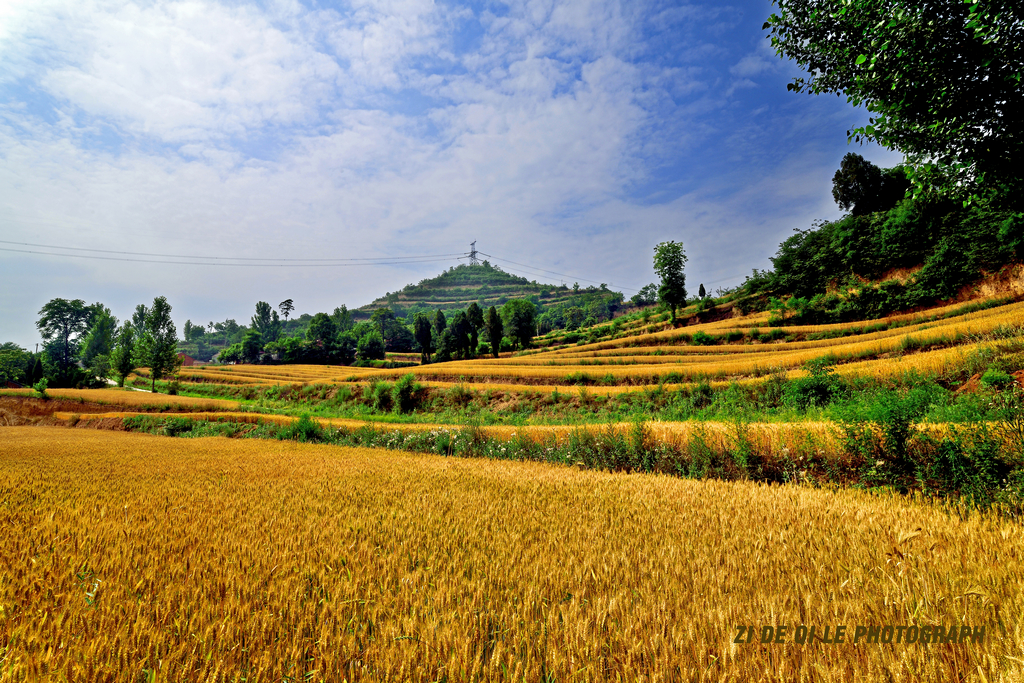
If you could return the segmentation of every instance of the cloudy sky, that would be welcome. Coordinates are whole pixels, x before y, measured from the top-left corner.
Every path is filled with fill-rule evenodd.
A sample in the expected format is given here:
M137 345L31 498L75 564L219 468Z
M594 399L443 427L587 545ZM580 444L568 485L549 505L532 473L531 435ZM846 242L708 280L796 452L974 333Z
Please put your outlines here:
M157 295L168 296L177 324L250 318L257 301L295 300L296 314L362 304L456 264L471 242L508 271L546 282L605 282L628 295L654 279L651 263L655 243L681 239L688 255L687 282L691 289L735 285L753 268L766 268L781 239L816 220L840 215L830 195L832 175L846 151L857 151L884 167L900 161L888 150L847 145L846 130L867 118L840 98L796 95L785 90L797 67L773 55L761 26L773 9L769 1L525 0L470 3L422 0L326 1L0 0L0 340L34 346L39 308L53 297L103 301L121 319Z

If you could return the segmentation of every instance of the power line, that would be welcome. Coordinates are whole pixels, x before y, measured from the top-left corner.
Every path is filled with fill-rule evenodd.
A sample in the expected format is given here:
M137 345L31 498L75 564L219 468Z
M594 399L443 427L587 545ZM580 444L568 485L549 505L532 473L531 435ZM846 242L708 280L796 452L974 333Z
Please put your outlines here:
M418 259L414 257L398 257L406 259L401 261L385 260L370 262L369 260L351 263L319 263L315 262L303 263L233 263L202 261L178 261L97 256L81 254L58 254L47 252L6 248L0 247L0 251L82 259L144 263L153 263L157 264L242 267L276 267L280 268L297 267L311 268L316 267L347 267L393 265L402 265L412 263L420 263L450 261L452 258L430 258ZM454 260L461 260L467 256L459 256Z
M594 284L607 284L563 273L548 270L516 262L498 257L478 251L479 254L495 260L516 265L521 267L540 272L568 278L578 281L588 282ZM636 292L640 291L639 289L620 286L619 284L618 288Z
M310 262L326 262L379 261L384 260L393 261L418 260L435 258L464 256L464 253L456 253L410 256L388 256L364 258L264 258L209 256L191 254L187 255L108 250L29 243L4 240L0 240L0 243L41 248L123 255L155 257L249 262L262 261L303 263ZM28 253L41 253L39 252L24 252Z

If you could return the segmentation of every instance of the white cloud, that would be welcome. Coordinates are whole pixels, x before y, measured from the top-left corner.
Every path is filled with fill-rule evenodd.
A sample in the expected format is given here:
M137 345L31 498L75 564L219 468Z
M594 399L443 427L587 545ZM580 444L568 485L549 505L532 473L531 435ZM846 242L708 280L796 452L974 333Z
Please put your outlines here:
M406 255L464 250L474 238L485 251L627 286L650 281L650 247L677 234L694 247L690 262L714 272L729 268L715 234L743 244L729 251L749 261L790 220L802 220L819 207L787 207L769 221L763 206L807 202L811 191L790 193L756 178L760 164L785 168L783 156L757 153L774 134L757 120L743 119L725 149L713 146L730 124L726 84L769 73L750 55L736 62L736 50L708 41L700 22L730 19L720 6L677 5L653 16L643 4L598 0L524 0L510 3L504 18L426 0L352 1L339 8L309 8L290 0L258 7L201 0L144 2L81 0L0 6L0 18L13 17L0 36L0 61L14 65L0 88L0 217L5 233L24 241L145 252L277 257ZM38 271L17 284L49 292L71 272L88 292L53 295L141 302L163 293L198 309L183 316L240 319L256 300L295 298L301 311L328 310L343 302L353 306L437 271L439 266L294 271L153 266L41 259ZM453 36L458 26L478 22L483 33L472 51L458 51ZM732 153L738 169L724 179L702 175ZM22 304L0 297L0 307L19 306L21 327L42 302ZM820 162L784 172L804 180L820 172ZM50 96L40 102L19 89L19 82ZM0 255L0 271L29 257ZM758 220L767 226L757 239L743 238ZM685 169L666 180L659 175L676 164ZM644 198L630 195L645 183Z
M86 2L40 10L34 29L5 50L35 50L38 60L38 84L53 96L69 104L70 112L113 123L130 135L150 136L168 144L241 135L261 126L309 123L316 115L317 107L338 87L341 70L331 58L317 51L305 35L279 29L264 15L248 7L227 7L207 2L159 2L145 5Z

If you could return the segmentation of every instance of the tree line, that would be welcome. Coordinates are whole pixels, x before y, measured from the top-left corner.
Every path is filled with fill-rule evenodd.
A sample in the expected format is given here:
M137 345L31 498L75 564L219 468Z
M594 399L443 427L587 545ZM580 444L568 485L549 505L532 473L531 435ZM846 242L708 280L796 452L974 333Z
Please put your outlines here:
M177 352L177 332L171 317L171 307L164 296L155 297L151 306L138 305L130 318L120 324L109 308L99 302L89 305L82 300L53 299L42 307L36 325L43 340L43 349L39 352L30 352L10 342L0 345L0 383L12 382L33 386L42 392L48 387L74 387L103 386L109 376L115 376L122 387L126 378L139 367L149 367L151 372L151 389L155 391L157 380L175 371L180 363Z
M499 308L493 306L485 311L474 301L464 310L447 313L438 309L431 314L420 311L409 318L400 318L389 308L375 309L369 321L356 322L346 307L338 307L333 314L319 313L311 317L304 333L287 336L281 334L281 317L265 302L258 302L250 325L241 339L220 353L217 360L227 363L293 363L349 365L384 360L387 352L419 353L423 363L472 358L488 354L496 356L503 350L516 350L528 346L536 331L537 318L535 305L527 299L511 299Z

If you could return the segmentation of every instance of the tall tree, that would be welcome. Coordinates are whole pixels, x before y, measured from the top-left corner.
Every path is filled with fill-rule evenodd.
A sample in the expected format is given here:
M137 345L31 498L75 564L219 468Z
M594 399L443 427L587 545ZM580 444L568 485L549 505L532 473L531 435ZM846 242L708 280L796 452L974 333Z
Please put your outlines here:
M138 344L139 361L150 369L152 383L151 392L156 393L155 382L176 370L180 363L176 350L177 340L176 329L171 317L171 307L163 296L159 296L154 299L153 304L148 310L145 320L145 330Z
M278 307L282 315L286 322L294 309L294 305L293 300L289 298L279 303Z
M653 282L641 288L630 300L635 306L640 307L649 306L657 303L658 299L658 287Z
M502 306L501 315L504 325L505 332L511 340L515 348L527 348L536 332L536 306L527 299L511 299Z
M469 352L471 340L471 326L465 311L456 311L448 328L452 336L453 350L460 358L465 359L469 356Z
M331 345L335 340L338 334L337 327L332 317L324 313L317 313L313 318L307 330L306 335L307 340L321 346Z
M876 212L888 210L897 204L909 188L910 184L901 168L883 170L857 154L847 152L833 178L833 196L837 204L844 210L851 210L852 215L865 215Z
M109 356L112 350L114 339L118 325L118 321L112 314L110 309L100 304L94 304L93 310L91 327L83 339L80 351L80 358L87 367L91 365L96 357L100 355Z
M418 312L414 319L414 335L416 340L420 347L421 355L421 364L428 364L430 361L430 356L432 349L432 327L429 318L422 312Z
M36 324L45 343L47 353L57 372L54 382L59 385L73 385L79 378L76 364L81 336L87 331L92 311L81 299L67 300L58 298L50 301L39 311L40 317Z
M447 320L442 310L438 309L435 314L433 322L433 328L434 336L439 339L441 334L447 328Z
M132 323L135 329L137 339L141 339L145 332L146 326L146 320L150 310L143 304L139 304L133 313L132 318Z
M254 364L259 362L264 346L263 340L260 333L254 329L249 329L245 334L241 343L241 352L242 358L245 363Z
M671 308L672 323L676 320L676 308L685 305L686 297L684 268L687 261L682 242L669 241L658 244L655 248L654 269L661 279L661 285L658 290L659 300Z
M374 329L369 331L358 340L356 350L357 356L362 360L382 360L386 358L386 353L383 339L377 330Z
M256 304L256 313L251 319L251 324L250 329L258 333L260 338L260 345L276 341L280 333L281 323L277 311L273 310L269 303L261 301Z
M491 306L488 310L486 316L486 326L493 356L494 358L498 358L500 354L501 342L504 335L503 322L495 307Z
M848 132L852 139L873 141L904 153L915 168L918 185L932 184L946 190L976 190L983 182L1020 186L1024 172L1019 162L1024 145L1024 9L1019 0L895 2L888 0L772 0L780 8L764 24L778 55L794 59L810 76L795 79L786 87L796 92L845 94L848 102L855 106L864 105L871 115L867 124Z
M136 331L131 321L125 321L121 326L116 335L113 349L110 356L110 363L111 367L118 378L118 386L123 387L127 378L137 368L136 349Z
M467 319L471 327L471 347L472 353L474 356L477 352L479 337L479 332L484 326L484 315L483 311L477 302L473 302L466 308L466 313Z
M346 304L335 308L331 316L339 333L347 332L353 329L355 322L352 317L352 313L348 310Z

